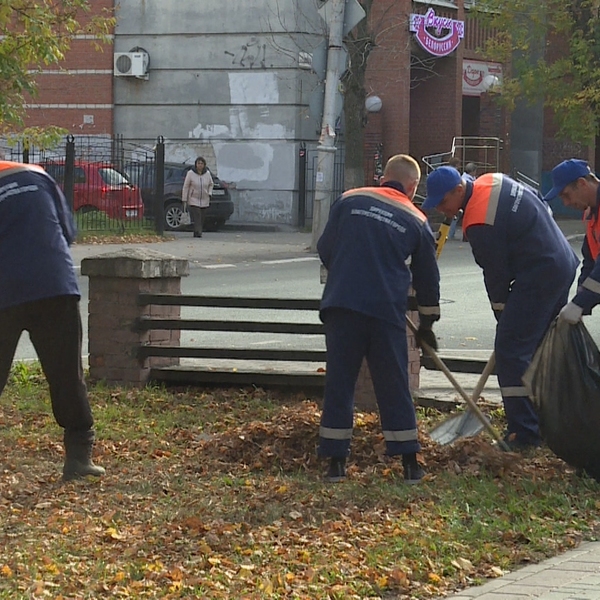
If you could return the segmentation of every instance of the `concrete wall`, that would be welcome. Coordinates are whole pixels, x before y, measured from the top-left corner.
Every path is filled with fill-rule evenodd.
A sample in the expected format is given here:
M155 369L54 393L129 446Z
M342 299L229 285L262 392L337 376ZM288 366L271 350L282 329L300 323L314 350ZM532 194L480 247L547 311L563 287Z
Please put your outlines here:
M310 71L299 68L299 51L310 51L323 39L324 23L317 13L315 0L176 0L121 0L115 37L115 52L123 52L142 47L150 56L148 80L116 76L114 83L114 131L151 148L159 134L166 142L166 160L191 161L198 155L206 156L211 169L222 179L233 184L232 195L236 209L230 221L296 224L296 169L298 143L316 141L318 125L309 115L307 106L318 79Z

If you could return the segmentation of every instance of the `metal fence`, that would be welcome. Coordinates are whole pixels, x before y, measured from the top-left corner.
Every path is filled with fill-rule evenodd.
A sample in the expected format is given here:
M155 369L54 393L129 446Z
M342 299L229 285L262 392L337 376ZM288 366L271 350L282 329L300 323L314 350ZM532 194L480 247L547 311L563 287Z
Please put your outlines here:
M307 220L312 220L313 216L314 199L318 166L318 151L316 147L307 148L301 145L299 157L299 200L298 221L299 227L304 227ZM332 201L340 195L344 190L344 179L345 145L342 139L338 138L334 160L334 170L332 196Z
M43 167L55 180L64 192L74 212L79 232L122 232L144 229L156 230L159 224L149 217L153 212L144 204L141 189L131 183L132 179L127 169L156 169L156 148L148 149L124 140L122 136L103 137L97 136L75 136L69 135L62 144L51 150L29 147L20 142L10 145L3 143L0 152L6 160L37 164Z
M450 158L458 158L460 161L459 170L463 171L467 163L471 162L476 165L478 175L488 172L498 172L500 168L502 145L502 140L495 137L454 137L451 151L424 156L421 159L425 166L424 176L426 176L433 170L443 165L447 165Z

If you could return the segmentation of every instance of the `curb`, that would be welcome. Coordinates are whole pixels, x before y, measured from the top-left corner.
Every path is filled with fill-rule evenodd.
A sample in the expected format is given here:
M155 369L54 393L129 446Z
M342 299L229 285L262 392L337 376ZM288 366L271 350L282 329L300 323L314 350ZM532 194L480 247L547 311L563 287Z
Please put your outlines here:
M291 233L298 232L303 233L303 231L296 227L288 225L276 224L251 223L240 222L238 223L235 222L231 223L227 223L222 226L220 230L223 231L242 231L265 232L282 232Z

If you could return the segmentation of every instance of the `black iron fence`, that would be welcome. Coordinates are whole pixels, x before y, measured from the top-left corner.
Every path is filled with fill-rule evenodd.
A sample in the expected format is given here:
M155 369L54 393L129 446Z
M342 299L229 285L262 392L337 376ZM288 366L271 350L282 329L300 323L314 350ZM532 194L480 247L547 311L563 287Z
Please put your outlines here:
M298 171L299 175L298 196L298 226L302 228L313 218L313 211L317 172L318 151L316 147L307 148L303 142L300 146L298 157ZM379 143L366 153L365 185L377 185L383 172L383 145ZM335 200L339 195L345 191L344 180L345 157L346 147L342 136L338 136L334 161L334 177L331 201Z
M299 172L299 192L298 215L298 223L299 227L304 227L307 221L312 220L317 171L318 151L316 147L307 148L303 143L300 148L298 164ZM344 179L345 145L340 136L336 143L336 149L334 161L334 177L332 195L332 201L344 191Z
M77 136L69 135L62 144L51 150L43 150L27 146L20 142L9 145L0 141L0 158L21 162L39 164L55 179L64 192L73 209L79 231L121 231L147 229L163 233L165 226L164 188L165 184L165 149L163 137L159 136L153 148L126 141L122 135L106 136ZM299 196L297 220L300 228L312 220L317 171L318 151L315 146L308 148L302 143L298 159L299 179L298 190ZM336 145L332 201L344 191L345 142L340 134ZM382 148L380 144L371 158L374 178L381 173Z
M162 215L162 210L156 211L145 203L140 186L132 183L139 180L134 177L141 170L153 172L157 188L152 198L162 206L162 195L164 176L164 141L158 138L155 148L148 149L124 140L122 136L102 137L69 135L62 144L51 150L42 150L19 143L3 146L0 150L5 159L40 165L54 178L64 192L74 212L80 232L93 231L124 232L131 230L149 229L162 232L163 218L154 220L154 214ZM161 168L157 168L162 160Z

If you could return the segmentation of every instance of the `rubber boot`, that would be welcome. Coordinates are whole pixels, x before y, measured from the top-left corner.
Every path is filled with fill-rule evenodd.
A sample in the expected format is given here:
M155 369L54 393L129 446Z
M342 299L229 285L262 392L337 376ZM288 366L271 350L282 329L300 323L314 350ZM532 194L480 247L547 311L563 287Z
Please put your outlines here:
M404 482L410 485L418 484L422 480L425 475L424 471L417 461L416 453L411 453L402 455L402 459L404 471Z
M93 464L91 456L95 437L93 429L85 431L65 431L64 442L66 457L63 469L63 481L69 481L87 476L99 477L105 474L105 469Z

